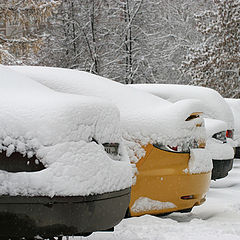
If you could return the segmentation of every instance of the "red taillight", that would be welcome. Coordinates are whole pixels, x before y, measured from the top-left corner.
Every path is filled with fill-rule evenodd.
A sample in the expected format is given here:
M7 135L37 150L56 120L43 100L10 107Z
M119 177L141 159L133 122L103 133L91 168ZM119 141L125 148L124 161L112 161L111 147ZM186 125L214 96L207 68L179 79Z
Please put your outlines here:
M227 138L231 138L232 140L233 136L233 131L231 130L227 130L226 132L226 136Z

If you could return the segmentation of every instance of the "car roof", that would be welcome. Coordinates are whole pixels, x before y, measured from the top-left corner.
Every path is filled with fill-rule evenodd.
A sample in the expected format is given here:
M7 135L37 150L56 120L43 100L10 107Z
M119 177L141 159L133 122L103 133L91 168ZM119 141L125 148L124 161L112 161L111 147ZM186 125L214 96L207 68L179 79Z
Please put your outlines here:
M169 101L174 102L184 99L197 99L201 100L204 106L204 113L208 118L212 118L221 120L226 122L228 129L234 128L234 121L232 112L230 108L222 96L216 91L212 89L204 87L194 86L189 85L167 84L133 84L132 86L135 88L140 89L147 92L165 99Z

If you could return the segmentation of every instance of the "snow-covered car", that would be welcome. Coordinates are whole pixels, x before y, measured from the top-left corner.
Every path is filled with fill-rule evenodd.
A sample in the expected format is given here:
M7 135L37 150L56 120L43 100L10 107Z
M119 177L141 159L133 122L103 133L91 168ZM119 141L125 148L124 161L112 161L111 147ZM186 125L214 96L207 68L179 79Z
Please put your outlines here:
M227 124L223 121L214 119L204 118L204 121L206 130L207 138L206 145L206 149L210 152L213 159L213 166L211 179L214 180L226 177L228 173L232 168L233 164L233 158L234 152L232 147L233 146L229 144L228 145L226 136Z
M174 104L147 93L129 87L123 84L89 73L75 70L56 68L22 66L20 67L10 67L16 71L20 72L50 88L60 92L90 96L100 97L109 102L116 104L120 111L122 131L122 136L126 145L128 154L133 165L136 171L136 180L132 188L130 201L128 215L133 216L138 216L144 214L158 214L177 211L189 211L193 207L203 203L210 184L212 165L210 154L203 147L205 143L205 130L203 124L203 120L199 114L202 106L199 100L184 100Z
M113 105L97 98L67 94L56 92L4 66L0 66L0 183L0 236L5 239L25 238L32 239L36 236L40 236L44 238L51 238L64 235L86 235L94 231L112 229L124 216L129 204L130 196L130 187L132 183L132 168L122 142L119 113L118 109Z
M196 99L200 100L204 105L204 112L205 120L206 132L208 139L206 143L206 147L211 153L213 161L212 179L214 180L222 178L228 175L228 173L232 168L234 155L233 144L234 121L232 112L230 108L222 96L218 92L214 90L209 88L185 85L169 84L132 84L131 86L167 100L174 103L180 100L187 99Z
M239 159L240 157L240 99L235 99L225 98L226 101L229 105L233 113L234 119L234 139L233 137L235 144L235 155L234 157Z

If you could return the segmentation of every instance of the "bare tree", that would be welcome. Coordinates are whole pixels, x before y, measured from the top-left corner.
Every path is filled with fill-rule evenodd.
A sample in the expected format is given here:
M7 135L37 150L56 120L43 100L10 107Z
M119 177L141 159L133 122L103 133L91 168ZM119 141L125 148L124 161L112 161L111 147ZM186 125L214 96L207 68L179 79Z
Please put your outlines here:
M147 16L146 12L148 8L148 2L144 0L120 0L116 1L110 0L87 0L83 1L77 0L64 0L57 14L51 20L52 25L49 29L49 43L46 47L41 63L46 65L80 69L111 78L115 80L127 83L139 82L143 79L150 81L153 79L152 72L149 62L150 51L147 47L148 40L145 35L142 35L142 28L147 27L142 23L142 18Z

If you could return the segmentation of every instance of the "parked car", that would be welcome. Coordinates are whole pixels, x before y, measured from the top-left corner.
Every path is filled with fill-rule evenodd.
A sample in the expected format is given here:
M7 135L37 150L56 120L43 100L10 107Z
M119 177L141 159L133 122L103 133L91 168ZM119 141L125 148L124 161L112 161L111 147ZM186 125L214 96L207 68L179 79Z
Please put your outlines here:
M234 158L240 158L240 99L235 99L225 98L226 101L229 105L233 113L234 119L234 139L233 137L235 144L235 154Z
M23 73L27 76L59 92L98 97L115 104L120 110L122 130L122 136L127 147L128 154L133 165L136 169L136 183L132 186L131 199L128 214L130 216L139 216L145 214L159 214L177 211L189 211L195 206L202 204L205 200L205 195L208 190L210 182L212 165L211 158L207 151L204 149L205 139L205 130L203 126L203 120L200 115L201 109L201 103L196 100L184 100L174 104L147 93L131 88L127 86L96 75L80 71L67 69L40 67L25 67L10 67L16 71Z
M220 120L204 118L205 125L207 137L206 148L211 154L213 161L213 166L211 180L215 180L223 178L227 176L229 171L232 169L233 163L233 158L234 152L232 147L231 144L227 143L226 132L227 128L227 124L224 122Z
M132 84L133 87L147 92L159 97L163 98L174 103L180 100L185 99L198 99L202 101L204 105L204 109L205 123L208 139L206 147L212 154L213 163L212 178L214 180L222 178L228 175L228 172L232 169L234 154L232 144L226 142L228 138L232 143L234 128L234 121L232 112L228 105L224 99L219 93L212 89L201 87L187 85L167 84ZM214 120L212 119L217 119L218 121Z
M97 98L59 93L52 90L7 67L0 65L0 72L0 157L0 237L6 239L13 239L18 238L33 239L36 235L45 238L51 238L66 235L76 235L85 236L94 231L112 229L124 216L129 204L130 196L130 187L132 183L132 170L128 157L125 153L121 137L119 113L118 109L113 105Z

